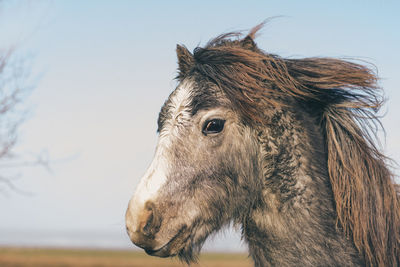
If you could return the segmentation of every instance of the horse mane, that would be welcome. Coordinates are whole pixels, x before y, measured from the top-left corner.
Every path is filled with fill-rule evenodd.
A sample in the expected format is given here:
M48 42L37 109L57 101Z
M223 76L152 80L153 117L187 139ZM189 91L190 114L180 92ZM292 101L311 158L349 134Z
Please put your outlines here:
M375 144L377 129L381 126L377 112L383 103L375 72L368 67L349 61L331 58L317 58L287 59L261 51L253 41L256 34L263 24L257 26L244 38L240 40L241 33L230 33L222 35L212 40L203 48L195 48L193 55L182 46L178 46L177 50L180 61L180 72L177 79L181 79L195 70L223 89L235 108L247 123L262 123L265 115L259 110L264 110L265 104L281 107L285 105L283 99L290 97L300 102L317 107L321 127L325 137L328 171L334 197L337 215L337 225L354 244L368 266L393 266L400 265L400 199L394 181L394 177L387 165L388 159L379 150Z

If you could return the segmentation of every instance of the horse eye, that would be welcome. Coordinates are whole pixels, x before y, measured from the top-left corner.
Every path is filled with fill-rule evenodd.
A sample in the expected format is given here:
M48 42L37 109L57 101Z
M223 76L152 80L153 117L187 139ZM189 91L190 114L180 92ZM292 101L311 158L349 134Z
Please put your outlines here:
M219 119L213 119L205 122L203 126L202 133L205 135L209 134L213 134L221 132L223 130L225 122L225 120Z

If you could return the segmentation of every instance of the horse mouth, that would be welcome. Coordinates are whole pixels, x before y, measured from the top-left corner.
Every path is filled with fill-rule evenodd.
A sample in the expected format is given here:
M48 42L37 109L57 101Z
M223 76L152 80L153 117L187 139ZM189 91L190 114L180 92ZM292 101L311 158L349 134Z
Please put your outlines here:
M188 231L184 231L188 228L185 226L183 226L172 239L171 239L164 245L160 248L155 250L149 249L145 249L145 251L148 255L162 257L171 257L177 255L179 251L180 251L187 240L189 236Z

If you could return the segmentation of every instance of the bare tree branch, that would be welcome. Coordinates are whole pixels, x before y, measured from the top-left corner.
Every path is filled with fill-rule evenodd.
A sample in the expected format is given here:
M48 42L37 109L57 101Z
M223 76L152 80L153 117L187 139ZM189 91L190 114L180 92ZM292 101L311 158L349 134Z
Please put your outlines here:
M25 56L19 57L17 53L15 45L4 43L0 43L0 194L4 194L9 190L27 195L28 193L18 188L15 182L15 176L20 177L22 174L14 175L20 173L23 168L40 166L51 172L49 165L48 153L42 153L34 155L16 155L14 151L17 143L18 131L19 127L26 117L26 111L23 105L27 95L31 90L32 86L26 86L32 82L28 82L31 70ZM0 0L0 16L6 12L9 7L7 2ZM22 4L29 4L29 0Z
M24 119L25 113L22 106L24 98L29 90L29 87L25 85L28 76L26 72L28 69L24 61L18 59L14 54L14 49L1 50L0 47L0 193L4 193L5 189L25 195L29 195L29 193L22 190L16 186L12 177L17 170L18 172L21 168L36 165L41 165L48 169L47 159L41 155L30 161L23 160L12 152L17 142L17 133L20 125Z

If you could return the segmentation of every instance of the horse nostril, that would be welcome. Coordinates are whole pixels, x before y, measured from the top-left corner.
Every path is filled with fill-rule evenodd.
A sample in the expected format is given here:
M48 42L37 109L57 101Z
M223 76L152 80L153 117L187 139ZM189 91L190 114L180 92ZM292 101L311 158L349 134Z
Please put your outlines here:
M156 210L154 203L147 201L149 202L146 202L144 211L141 219L140 230L144 236L153 237L159 230L161 223L161 217L159 213Z

